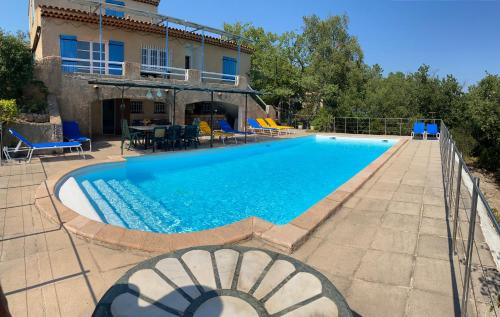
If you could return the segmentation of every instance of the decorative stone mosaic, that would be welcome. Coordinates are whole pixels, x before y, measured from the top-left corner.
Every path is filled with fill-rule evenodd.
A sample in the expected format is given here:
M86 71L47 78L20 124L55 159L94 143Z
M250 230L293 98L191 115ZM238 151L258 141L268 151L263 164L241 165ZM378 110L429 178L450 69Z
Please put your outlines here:
M177 316L200 317L254 317L273 316L296 317L318 317L353 316L344 298L327 278L310 267L290 257L269 251L250 248L220 246L222 247L201 247L182 250L161 256L141 263L128 272L106 293L98 304L93 316L97 317L108 316L160 316L173 317Z

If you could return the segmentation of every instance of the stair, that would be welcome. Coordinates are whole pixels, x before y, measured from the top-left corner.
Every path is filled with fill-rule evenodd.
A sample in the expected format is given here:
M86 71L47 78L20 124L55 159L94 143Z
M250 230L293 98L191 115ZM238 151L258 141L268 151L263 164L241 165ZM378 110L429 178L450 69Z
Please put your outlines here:
M128 227L122 219L108 203L98 192L98 191L89 181L85 180L81 184L83 188L86 192L90 199L98 208L97 212L102 219L104 223L116 225L124 227Z

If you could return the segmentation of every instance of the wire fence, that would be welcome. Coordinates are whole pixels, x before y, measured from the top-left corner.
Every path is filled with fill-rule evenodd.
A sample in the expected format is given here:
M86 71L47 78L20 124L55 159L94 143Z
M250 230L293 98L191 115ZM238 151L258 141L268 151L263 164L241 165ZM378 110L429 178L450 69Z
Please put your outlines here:
M441 121L440 145L442 164L443 181L447 215L451 225L451 246L459 296L460 310L460 316L499 316L500 302L500 276L495 259L499 257L500 233L500 228L492 210L480 188L479 179L472 175L445 124Z
M320 127L323 132L328 132L352 134L390 135L397 135L402 136L411 134L415 122L434 123L438 123L442 120L431 118L376 118L354 117L333 117L328 120L328 122ZM303 128L312 128L319 129L315 127L312 122L313 116L294 116L294 125L297 126L302 125Z

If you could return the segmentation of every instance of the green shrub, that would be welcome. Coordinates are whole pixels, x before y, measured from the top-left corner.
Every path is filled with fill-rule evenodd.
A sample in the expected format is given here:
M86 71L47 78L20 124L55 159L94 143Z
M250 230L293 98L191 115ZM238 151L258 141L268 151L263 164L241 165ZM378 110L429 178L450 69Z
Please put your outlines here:
M16 102L14 99L7 100L3 99L0 99L0 123L7 123L13 121L16 116L17 116L18 112Z
M315 127L315 130L322 132L327 132L332 130L333 120L333 114L325 108L321 108L316 117L312 120L311 125Z
M451 133L455 141L458 148L462 154L466 159L472 157L476 148L477 148L478 144L477 140L471 135L471 131L462 127L451 129Z

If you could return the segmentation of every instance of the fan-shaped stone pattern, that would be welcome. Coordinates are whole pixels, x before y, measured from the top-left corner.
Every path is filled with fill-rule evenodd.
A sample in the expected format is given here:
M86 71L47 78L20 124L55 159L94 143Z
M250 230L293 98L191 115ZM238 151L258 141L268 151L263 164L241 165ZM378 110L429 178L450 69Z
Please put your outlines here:
M113 302L111 306L111 315L117 317L134 317L138 316L157 317L178 317L175 315L167 312L129 293L125 293L118 296Z
M156 264L156 268L178 287L182 290L193 299L199 297L201 294L197 288L192 286L195 284L178 259L174 258L168 258L160 261Z
M244 253L238 281L238 290L245 292L249 292L255 284L268 264L271 262L271 257L267 254L261 251L249 251Z
M239 254L237 251L229 249L222 249L224 250L219 250L215 252L216 265L218 270L219 277L222 289L229 289L231 288L239 256Z
M198 249L183 250L144 262L132 269L123 277L105 295L94 312L94 316L162 316L215 317L259 317L275 315L290 317L315 316L342 317L353 317L343 298L329 281L319 273L292 258L267 251L238 247L203 247Z
M156 273L152 270L147 269L136 272L129 278L129 287L146 297L151 299L156 302L179 311L185 311L190 304L177 290L170 285Z
M214 273L212 263L211 257L209 252L204 250L194 250L189 252L188 252L182 256L182 259L186 264L194 276L203 288L207 291L216 289L216 285Z

